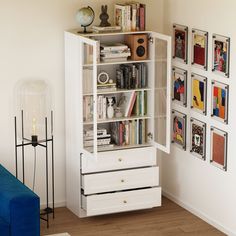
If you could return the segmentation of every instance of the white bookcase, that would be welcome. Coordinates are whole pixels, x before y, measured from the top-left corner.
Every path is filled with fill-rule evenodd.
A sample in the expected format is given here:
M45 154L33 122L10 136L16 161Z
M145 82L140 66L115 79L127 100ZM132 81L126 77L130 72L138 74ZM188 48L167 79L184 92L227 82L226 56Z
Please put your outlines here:
M67 207L77 215L83 217L156 207L161 205L161 188L159 184L159 169L157 165L156 154L157 149L169 153L170 149L171 91L171 37L150 31L94 34L81 35L72 30L65 32L65 85L66 147ZM104 63L98 60L100 43L115 42L124 42L126 34L144 34L148 34L148 59L141 61L111 62ZM107 119L109 118L98 119L98 95L118 97L122 94L132 93L133 91L140 92L145 91L147 99L146 115ZM123 64L133 64L136 63L146 63L148 84L145 88L102 90L97 89L97 76L100 71L108 72L111 79L116 80L116 70ZM101 129L111 130L114 123L118 124L122 122L133 121L139 124L140 120L145 123L145 136L140 144L110 145L102 148L97 145L97 131ZM85 116L85 108L84 96L90 96L92 103L92 115L89 120ZM85 130L92 132L93 138L89 147L85 147ZM90 77L84 73L88 69Z

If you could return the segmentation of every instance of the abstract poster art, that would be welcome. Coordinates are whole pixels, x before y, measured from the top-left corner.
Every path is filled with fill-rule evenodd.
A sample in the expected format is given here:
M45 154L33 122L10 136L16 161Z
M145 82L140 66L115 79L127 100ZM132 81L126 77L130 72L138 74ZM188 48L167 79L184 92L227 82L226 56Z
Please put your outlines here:
M206 138L206 125L205 123L193 118L191 118L190 121L190 138L191 136L190 143L190 152L195 156L200 158L201 159L205 160Z
M228 94L229 86L225 84L216 81L212 81L212 112L211 116L219 121L220 121L227 124L228 122Z
M202 114L206 115L207 93L207 78L193 73L191 75L192 81L192 85L191 104L191 108L196 111Z
M207 52L208 46L208 34L207 32L195 29L193 29L192 32L192 65L202 69L207 70L207 66L208 56Z
M185 150L186 150L186 115L175 110L173 110L172 113L172 143L176 144L179 147Z
M189 27L176 24L174 24L173 27L173 58L187 64L187 58L188 52L187 54L188 44L188 28Z
M187 71L176 67L173 67L172 70L172 101L176 103L186 107L187 105Z
M230 38L214 34L213 35L213 66L212 71L216 72L218 74L222 75L226 77L229 77L229 71L230 45Z
M210 162L217 167L225 171L227 171L227 140L228 136L226 132L221 130L214 127L211 127L211 155Z

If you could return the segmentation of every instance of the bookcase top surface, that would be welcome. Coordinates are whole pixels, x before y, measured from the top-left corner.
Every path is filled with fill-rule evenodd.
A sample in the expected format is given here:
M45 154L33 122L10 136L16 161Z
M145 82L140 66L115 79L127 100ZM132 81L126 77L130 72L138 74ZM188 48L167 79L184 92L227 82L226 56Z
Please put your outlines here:
M120 35L124 34L122 35L129 34L140 34L147 33L151 33L154 32L149 30L141 31L125 31L109 32L97 33L93 32L84 34L84 33L79 32L79 29L73 29L65 31L82 37L105 36Z

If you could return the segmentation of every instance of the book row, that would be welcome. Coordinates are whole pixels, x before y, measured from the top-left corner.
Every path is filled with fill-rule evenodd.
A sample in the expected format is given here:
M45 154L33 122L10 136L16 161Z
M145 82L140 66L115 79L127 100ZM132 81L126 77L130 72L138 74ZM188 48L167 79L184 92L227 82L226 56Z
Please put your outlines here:
M147 141L146 136L147 138L146 124L146 120L136 120L120 122L111 123L111 139L113 144L120 146L126 145L130 145L145 144Z
M129 93L123 93L118 95L110 96L101 95L97 96L97 120L103 120L110 119L115 117L117 118L137 116L143 116L147 115L147 91L133 91ZM93 103L94 105L93 96L83 96L83 121L88 122L93 120Z
M116 74L116 82L117 88L122 89L129 89L142 88L146 88L148 84L147 81L147 65L143 63L133 63L135 64L127 65L121 65L119 69L117 69Z
M122 4L115 4L115 10L114 8L115 15L114 13L115 17L114 21L116 26L121 26L122 30L125 31L143 31L145 30L146 20L146 6L147 5L136 2L132 3Z

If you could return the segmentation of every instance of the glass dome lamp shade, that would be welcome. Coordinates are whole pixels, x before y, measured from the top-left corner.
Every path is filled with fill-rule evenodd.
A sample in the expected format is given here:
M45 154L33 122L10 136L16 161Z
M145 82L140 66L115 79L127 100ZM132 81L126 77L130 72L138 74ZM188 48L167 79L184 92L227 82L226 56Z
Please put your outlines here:
M17 106L17 118L21 117L21 121L22 127L19 127L18 132L18 139L24 139L31 140L36 136L38 141L46 139L45 138L47 125L46 127L46 120L51 117L51 106L50 89L48 84L43 80L34 80L25 80L20 82L17 87L16 95L17 103L16 108Z

